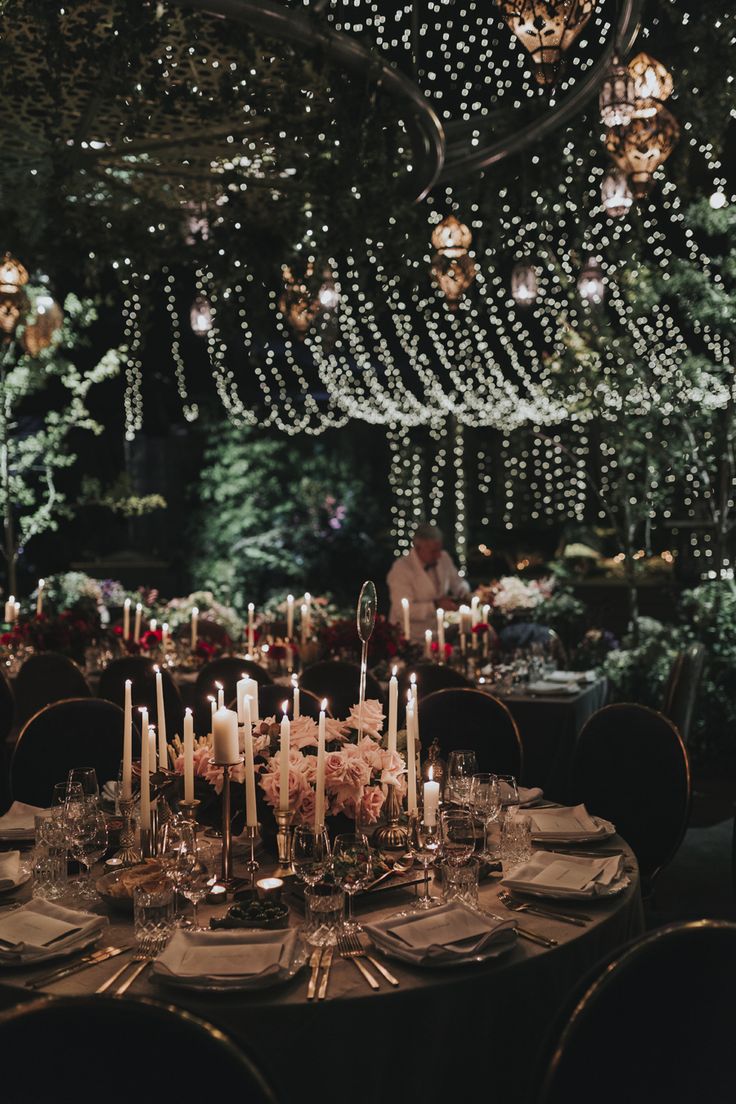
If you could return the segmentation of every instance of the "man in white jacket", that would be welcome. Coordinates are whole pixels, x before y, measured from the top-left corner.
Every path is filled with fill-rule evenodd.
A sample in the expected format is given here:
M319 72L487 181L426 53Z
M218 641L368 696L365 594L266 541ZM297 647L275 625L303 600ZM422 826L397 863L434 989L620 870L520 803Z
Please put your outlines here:
M411 640L423 643L426 629L436 630L436 609L456 610L459 603L470 594L469 584L461 577L450 556L443 548L443 535L440 529L428 523L420 523L415 531L411 551L395 561L386 577L391 599L390 621L403 626L402 598L409 600Z

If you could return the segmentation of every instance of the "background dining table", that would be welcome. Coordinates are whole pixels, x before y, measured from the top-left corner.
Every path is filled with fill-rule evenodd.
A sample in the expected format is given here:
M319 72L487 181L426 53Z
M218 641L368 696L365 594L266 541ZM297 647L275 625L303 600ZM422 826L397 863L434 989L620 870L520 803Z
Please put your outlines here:
M485 879L480 886L480 907L506 920L514 915L521 926L558 941L548 949L518 937L508 952L495 960L449 968L424 969L383 959L400 983L396 989L380 978L380 990L371 990L353 963L334 957L327 1000L306 1002L308 967L288 982L269 989L239 993L205 993L164 986L147 972L133 983L126 997L146 996L189 1010L225 1030L255 1057L283 1102L309 1098L336 1104L407 1099L431 1101L468 1091L479 1076L493 1082L496 1098L508 1104L523 1100L539 1046L569 993L594 966L643 930L643 913L637 865L632 852L618 836L605 845L623 850L630 883L618 896L576 903L564 902L565 911L584 913L592 919L585 927L507 910L499 900L497 879ZM42 994L89 995L120 966L118 957L35 991L26 985L49 968L4 969L0 975L0 1006ZM393 915L411 903L415 889L403 889L359 898L359 919L374 920ZM99 945L133 944L132 915L110 910L100 899L95 910L109 914L110 928ZM287 894L292 925L303 920L296 895ZM203 922L224 909L201 906ZM30 883L15 896L30 899ZM175 1061L196 1060L196 1056L170 1056ZM269 873L265 863L258 876Z

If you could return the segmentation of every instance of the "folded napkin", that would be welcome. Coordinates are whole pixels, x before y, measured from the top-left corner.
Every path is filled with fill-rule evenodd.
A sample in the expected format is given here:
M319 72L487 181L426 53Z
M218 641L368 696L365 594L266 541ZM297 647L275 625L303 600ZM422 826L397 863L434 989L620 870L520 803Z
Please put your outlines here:
M0 854L0 891L11 889L18 883L20 876L20 853L17 849Z
M105 917L86 912L69 909L37 897L24 906L0 918L0 965L16 965L40 962L54 955L65 954L92 941L108 923Z
M412 914L390 918L371 924L365 924L364 928L376 946L387 953L418 965L446 965L457 964L482 954L502 953L515 938L515 921L496 921L487 915L458 903L451 903L432 910L425 914Z
M608 856L597 859L578 856L565 856L547 852L539 852L529 861L513 870L510 875L502 879L502 884L518 892L574 899L585 899L609 892L619 882L622 888L629 880L624 878L624 855Z
M101 797L107 802L114 805L117 801L119 785L117 781L108 780L103 784Z
M33 838L35 829L35 816L48 813L49 810L15 801L7 812L0 819L0 839L26 838Z
M183 982L206 984L207 982L240 984L245 979L257 980L282 975L289 970L294 957L297 934L296 928L286 931L231 931L191 932L177 930L167 946L154 964L154 973Z
M587 840L597 836L604 838L610 834L611 827L607 822L591 817L583 804L573 807L561 807L537 809L531 808L526 813L532 821L532 836L539 840Z
M519 806L526 807L533 804L543 797L543 790L538 787L533 787L529 788L518 786L517 789L519 800ZM507 805L512 802L513 794L510 786L505 782L501 782L500 793L502 804Z
M596 677L596 673L593 669L585 672L557 670L545 676L545 681L560 683L570 683L574 682L583 683L589 683L595 681Z
M559 696L571 696L579 692L580 688L578 682L571 682L567 681L561 682L545 679L528 683L527 689L529 693Z

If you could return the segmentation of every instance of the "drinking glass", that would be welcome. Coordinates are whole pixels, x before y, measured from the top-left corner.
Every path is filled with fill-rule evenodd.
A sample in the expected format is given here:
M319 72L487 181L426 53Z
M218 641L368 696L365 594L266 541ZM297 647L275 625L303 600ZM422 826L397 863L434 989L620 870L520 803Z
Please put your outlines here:
M440 853L443 860L450 866L457 867L465 865L473 855L475 846L475 838L474 825L472 814L467 810L448 809L441 812L440 817L440 828L441 840Z
M419 859L424 871L424 879L423 894L414 901L413 908L417 910L426 910L434 907L440 903L438 899L431 896L429 889L429 867L436 861L441 843L441 832L436 817L434 823L428 823L416 816L412 823L412 850Z
M516 778L512 775L508 774L499 774L497 776L502 810L513 811L519 807L520 800Z
M373 867L371 851L367 838L359 833L337 835L333 847L333 869L335 880L344 890L348 899L348 916L344 926L346 932L351 933L359 932L363 929L353 916L353 896L371 879Z
M531 818L524 815L508 815L502 824L500 846L503 871L505 877L510 870L528 861L532 857L531 834Z
M496 775L489 773L478 773L472 777L470 802L471 808L475 815L483 820L484 830L484 846L478 857L487 862L496 862L498 858L497 850L493 849L491 838L493 826L498 820L501 812L501 801L499 783Z
M178 891L191 902L193 908L192 923L193 930L199 930L198 921L198 907L209 891L216 877L216 849L207 841L194 839L187 845L183 845L180 849L176 864L177 877L175 883Z
M65 807L71 804L82 804L84 800L84 792L81 782L68 780L68 781L56 783L54 787L52 798L52 806L60 806Z
M296 875L309 886L313 886L322 879L330 864L329 841L325 827L317 830L311 825L299 825L294 828L292 840L292 862Z
M445 903L457 901L474 908L478 908L479 878L480 864L474 857L464 866L459 867L445 866L443 870L443 898Z
M32 896L52 900L63 898L67 891L67 860L66 837L60 810L57 808L49 813L35 816L35 844L31 862L33 881Z
M72 785L76 783L81 784L83 795L85 802L97 804L99 801L99 784L95 768L72 768L69 772L67 782Z
M307 885L305 889L305 937L310 944L317 946L335 945L343 927L345 896L343 889L336 885L323 882L315 885Z
M135 886L133 895L134 915L134 929L136 940L140 943L144 940L151 940L159 951L169 938L173 924L173 890L167 882L163 881L153 886Z
M77 895L84 900L95 900L96 892L90 878L90 869L101 858L108 846L108 834L107 823L103 813L93 805L85 805L81 814L73 822L74 828L71 837L71 846L72 856L85 868L77 883Z
M462 805L467 805L469 800L471 779L478 769L475 752L467 749L451 751L448 761L448 779L450 795L450 799Z

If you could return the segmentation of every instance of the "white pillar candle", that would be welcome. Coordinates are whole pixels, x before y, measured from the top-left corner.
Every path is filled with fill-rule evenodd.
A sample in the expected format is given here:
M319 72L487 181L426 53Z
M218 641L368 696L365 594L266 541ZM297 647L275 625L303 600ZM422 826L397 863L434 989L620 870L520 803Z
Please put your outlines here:
M192 608L191 617L191 624L190 645L191 651L195 651L197 644L198 614L200 612L196 606Z
M290 740L290 724L287 713L288 702L284 701L283 706L283 713L280 731L280 777L279 808L281 812L289 812L289 764Z
M157 628L157 619L153 618L149 621L149 631L155 632Z
M248 604L248 650L252 655L254 648L254 627L255 608L252 602Z
M154 725L149 724L148 732L149 746L149 766L152 773L156 773L156 730Z
M430 780L424 783L423 792L423 814L422 819L424 824L428 826L435 826L437 821L437 812L439 804L440 787L438 782Z
M210 702L211 712L211 717L210 732L213 732L214 728L214 717L217 710L217 704L216 700L214 696L208 695L208 699L206 699Z
M258 682L244 674L240 679L244 684L244 688L243 693L251 698L250 705L251 723L258 724L260 720L258 690Z
M11 623L15 622L15 599L14 595L10 595L8 600L5 603L5 614L4 618L6 622Z
M254 749L250 711L250 699L246 696L243 702L244 748L245 793L246 811L246 826L251 827L257 826L257 808L255 782Z
M187 707L185 713L183 730L184 734L184 801L194 801L194 734L192 710Z
M135 612L134 633L133 639L135 644L140 642L141 629L142 607L141 603L137 603Z
M487 624L489 623L490 613L490 604L484 604L482 608L482 621Z
M162 625L162 650L165 651L167 650L169 643L169 625L165 621Z
M20 603L21 602L17 601L15 603L15 620L18 620L20 613L21 608Z
M398 689L397 668L393 666L392 675L389 681L388 731L387 738L387 743L388 751L395 753L397 749L397 727L398 705Z
M36 610L36 615L39 616L42 614L43 606L43 601L45 585L45 580L41 578L38 583Z
M293 719L295 720L300 717L300 693L297 675L292 676L293 698Z
M480 622L480 598L476 595L471 598L471 627L476 627L474 626Z
M404 636L407 640L410 639L411 634L410 629L410 604L408 598L404 597L401 600L403 623L403 630Z
M215 681L215 686L217 693L217 708L221 709L225 708L224 693L224 688L223 684L218 681Z
M287 640L292 640L294 633L294 596L290 593L287 597Z
M150 749L148 717L148 710L144 707L140 707L141 721L141 761L140 796L140 830L151 830L150 780Z
M445 631L444 612L443 608L438 608L436 612L437 616L437 630L438 656L441 663L444 659Z
M130 637L130 619L131 599L127 597L124 602L123 613L123 639L127 641Z
M406 715L406 723L407 743L406 747L407 761L407 779L408 783L407 796L407 810L410 816L417 813L416 764L415 721L415 704L409 691Z
M311 638L312 626L312 597L309 592L305 592L304 599L307 609L307 636Z
M162 673L157 665L154 667L156 686L157 718L159 745L158 761L159 769L167 769L168 765L167 734L164 701Z
M425 650L424 654L427 659L432 659L432 639L433 635L431 629L426 629L425 632Z
M239 757L238 722L236 712L223 707L216 710L213 719L213 757L216 763L221 765L238 763Z
M246 700L248 696L247 678L244 674L238 681L236 685L236 705L239 724L244 725L246 714ZM248 703L248 716L250 719L250 706Z
M417 747L421 746L420 745L418 709L418 693L416 679L416 675L412 674L410 677L410 691L415 710L414 719L414 734Z
M124 800L130 800L132 795L132 680L126 679L124 687L124 728L123 751L122 780L122 788L121 795Z
M306 604L302 604L300 609L301 617L300 629L301 635L301 640L302 646L306 644L308 637L308 610Z
M325 822L325 768L326 746L326 716L327 700L322 700L318 726L318 740L315 803L315 830L317 831L323 827Z

